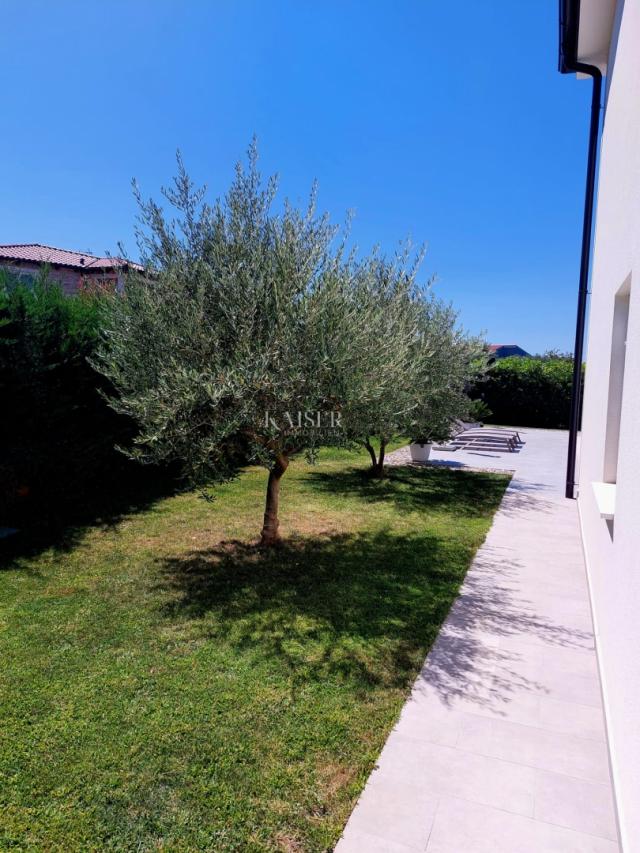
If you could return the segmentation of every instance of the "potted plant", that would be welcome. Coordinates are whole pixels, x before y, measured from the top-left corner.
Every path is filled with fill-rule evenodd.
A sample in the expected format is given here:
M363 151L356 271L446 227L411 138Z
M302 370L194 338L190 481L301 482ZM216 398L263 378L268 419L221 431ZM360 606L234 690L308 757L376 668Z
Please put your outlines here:
M434 444L439 445L448 441L456 430L455 422L446 416L439 418L433 416L428 424L424 419L421 425L422 428L418 434L420 437L413 439L410 445L411 461L421 463L426 463L429 459L432 448Z
M411 441L410 448L411 460L414 462L424 463L428 461L433 443L429 439L423 438L419 438Z

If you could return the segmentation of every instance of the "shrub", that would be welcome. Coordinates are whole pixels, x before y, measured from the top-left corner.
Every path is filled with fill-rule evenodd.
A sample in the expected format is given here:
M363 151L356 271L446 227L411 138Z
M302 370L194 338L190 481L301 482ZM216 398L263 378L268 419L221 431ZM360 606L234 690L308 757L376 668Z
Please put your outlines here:
M48 280L46 270L29 286L0 269L0 394L3 416L0 420L0 440L3 450L0 465L0 526L23 527L63 526L78 521L117 490L124 492L130 484L129 469L135 469L113 446L118 442L128 442L132 433L131 424L110 409L100 395L99 390L107 390L107 383L91 367L87 361L97 342L105 300L100 294L81 293L66 297L59 285Z
M473 388L471 396L478 398L491 410L491 415L484 419L491 423L547 428L568 429L569 420L573 364L572 359L565 357L509 357L495 362L481 381Z
M468 417L473 422L481 422L488 421L491 417L493 413L482 399L478 400L472 400L468 408Z

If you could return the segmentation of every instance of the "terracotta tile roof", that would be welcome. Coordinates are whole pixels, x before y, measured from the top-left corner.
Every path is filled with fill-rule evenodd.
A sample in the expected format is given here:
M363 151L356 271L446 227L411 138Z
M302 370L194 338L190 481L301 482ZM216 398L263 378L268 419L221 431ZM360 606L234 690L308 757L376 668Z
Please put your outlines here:
M0 246L0 259L29 261L42 264L46 263L74 268L91 269L111 269L128 266L138 269L143 269L137 264L120 257L100 257L87 253L83 253L37 244L9 244Z
M531 355L517 344L490 344L488 347L490 353L494 354L496 358L504 358L513 356L527 357Z

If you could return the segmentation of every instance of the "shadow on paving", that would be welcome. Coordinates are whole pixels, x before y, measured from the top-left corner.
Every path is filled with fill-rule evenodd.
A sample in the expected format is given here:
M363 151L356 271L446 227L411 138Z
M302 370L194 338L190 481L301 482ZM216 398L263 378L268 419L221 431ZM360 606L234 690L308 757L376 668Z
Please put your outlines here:
M475 706L502 715L513 700L531 692L542 696L548 691L536 678L523 674L522 660L527 660L531 651L524 651L532 642L552 655L554 649L586 651L593 649L593 634L588 630L559 623L545 614L542 608L518 591L520 586L518 578L522 568L518 561L505 556L503 548L485 544L475 559L474 569L466 578L462 594L458 597L422 671L417 690L434 690L446 705L454 707L457 700L463 698L468 704L467 711Z

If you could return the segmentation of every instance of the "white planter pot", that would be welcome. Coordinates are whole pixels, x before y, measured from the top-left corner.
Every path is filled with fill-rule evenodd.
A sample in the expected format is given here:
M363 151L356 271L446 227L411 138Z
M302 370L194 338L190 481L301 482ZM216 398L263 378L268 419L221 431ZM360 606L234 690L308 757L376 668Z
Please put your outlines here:
M427 462L429 458L432 446L432 443L411 443L410 448L411 460L414 462Z

